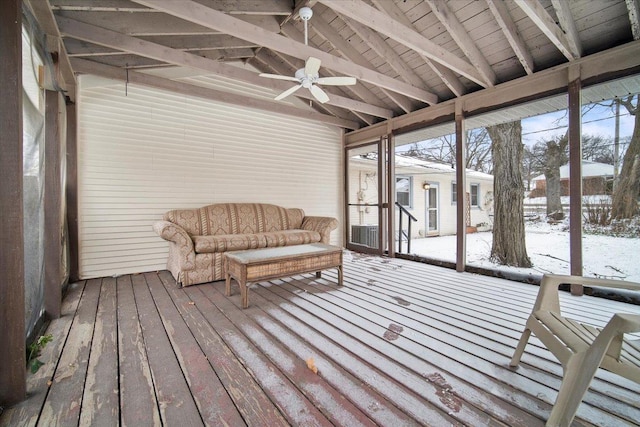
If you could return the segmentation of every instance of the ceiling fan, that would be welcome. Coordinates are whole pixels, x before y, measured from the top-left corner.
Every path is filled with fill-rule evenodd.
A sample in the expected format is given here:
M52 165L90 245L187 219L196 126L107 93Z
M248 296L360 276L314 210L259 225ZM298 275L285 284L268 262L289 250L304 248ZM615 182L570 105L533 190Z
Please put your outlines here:
M299 84L283 92L276 97L275 100L280 100L292 94L302 87L308 88L314 98L321 103L327 102L329 98L325 91L317 85L332 85L336 86L356 84L356 78L343 76L339 77L320 77L318 73L321 64L321 60L310 56L305 63L305 67L296 71L294 77L274 74L262 73L259 75L262 77L298 82ZM313 13L310 7L302 7L299 12L300 18L304 21L305 33L305 45L308 45L308 31L307 24Z

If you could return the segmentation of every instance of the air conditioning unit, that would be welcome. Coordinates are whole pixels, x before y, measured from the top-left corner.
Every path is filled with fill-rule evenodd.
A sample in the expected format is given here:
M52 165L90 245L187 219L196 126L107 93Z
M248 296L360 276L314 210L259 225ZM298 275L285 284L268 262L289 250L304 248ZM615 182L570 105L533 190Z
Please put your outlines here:
M351 232L351 241L352 243L364 245L373 248L378 248L378 225L352 225Z

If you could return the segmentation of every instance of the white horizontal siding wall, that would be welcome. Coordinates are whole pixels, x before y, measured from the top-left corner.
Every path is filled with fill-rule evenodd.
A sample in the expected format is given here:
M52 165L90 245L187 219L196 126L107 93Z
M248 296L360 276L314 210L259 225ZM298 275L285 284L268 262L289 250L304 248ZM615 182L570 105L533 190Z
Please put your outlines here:
M143 87L129 85L125 97L125 85L91 76L83 76L80 80L78 115L78 162L80 277L90 278L166 269L167 243L152 231L152 224L170 209L198 207L215 202L261 202L301 208L309 215L332 216L339 219L341 227L332 233L332 244L342 245L342 220L343 192L341 134L338 128L274 113L243 108Z

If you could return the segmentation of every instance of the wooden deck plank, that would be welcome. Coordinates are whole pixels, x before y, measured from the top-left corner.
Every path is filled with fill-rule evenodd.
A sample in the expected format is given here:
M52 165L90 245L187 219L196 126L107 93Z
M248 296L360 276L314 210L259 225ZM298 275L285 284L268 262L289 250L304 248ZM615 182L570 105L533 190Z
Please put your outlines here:
M162 423L166 425L192 425L197 426L203 424L202 419L195 403L167 335L170 331L166 331L143 275L133 275L132 279L133 289L148 359L158 402Z
M160 425L160 414L143 336L134 294L131 276L117 277L117 302L118 336L119 382L120 402L127 402L121 406L120 420L123 427L135 427L145 425Z
M601 411L608 411L610 407L614 406L626 407L626 403L621 404L617 399L611 399L610 395L610 391L613 390L615 395L620 393L620 387L613 388L609 387L609 392L603 392L599 394L591 394L589 397L594 401L594 405ZM631 411L631 417L638 415L639 414L635 411ZM491 363L496 362L492 357L487 360ZM534 376L540 377L540 371L534 373ZM627 401L628 398L634 399L633 397L627 396L622 400ZM560 370L559 364L555 361L556 367ZM553 392L554 394L552 397L555 397L555 392L557 386ZM540 382L546 384L545 380ZM344 290L348 288L343 288L340 290ZM559 383L559 377L556 382ZM398 279L402 279L402 277L398 277ZM403 282L403 280L399 280L399 282ZM376 310L380 312L380 309ZM450 357L450 354L446 355ZM620 396L616 396L618 399ZM586 401L589 402L588 398Z
M185 298L181 301L171 298L160 279L156 273L145 273L144 275L165 328L169 332L168 336L184 375L203 420L206 425L243 425L244 423L232 400L209 363L208 359L198 344L178 310L177 305L184 311L189 309L198 310L194 305L189 306L191 301Z
M534 399L523 401L513 397L512 387L522 391L528 391L538 398L545 395L550 405L554 402L559 380L555 384L548 378L526 379L508 367L509 357L502 357L488 348L482 348L472 342L463 342L446 332L438 332L430 325L408 321L404 313L394 316L384 318L376 313L394 313L375 307L368 306L361 301L357 303L350 303L357 300L352 298L345 302L339 301L342 289L335 293L326 293L318 292L312 295L324 298L333 307L337 306L354 313L356 317L362 317L369 312L368 319L379 326L379 331L384 329L386 323L398 325L402 328L402 333L395 342L415 356L435 364L445 371L449 365L449 373L455 378L460 378L459 371L466 369L478 373L466 375L473 384L480 386L484 390L489 390L503 400L502 405L495 403L483 406L483 410L489 413L503 409L502 417L506 414L514 415L517 410L509 403L513 400L526 411L534 413L539 416L545 416L540 411L540 404ZM582 410L586 412L586 416L593 416L593 411L606 411L619 405L618 401L607 396L590 394L592 402L587 400L593 407L585 406ZM302 286L306 281L292 281L290 283ZM398 306L398 310L406 310L406 307ZM458 361L457 367L450 361ZM462 396L467 396L468 392L461 392ZM427 333L420 332L422 327ZM510 384L506 388L501 384ZM476 398L475 403L482 402ZM527 394L521 392L518 396ZM441 356L446 353L446 358ZM311 295L308 293L299 295ZM435 353L433 349L438 349Z
M93 336L80 414L80 426L107 425L114 419L119 419L120 407L119 403L118 376L112 374L118 371L116 282L116 278L104 278L102 283Z
M45 425L68 426L77 426L79 421L81 405L91 346L101 286L101 279L93 279L88 281L85 287L54 376L53 382L43 408L39 424Z
M209 301L204 299L200 291L193 287L182 289L178 289L176 282L166 270L159 275L167 290L172 296L179 310L195 337L222 384L233 400L245 423L251 426L269 426L273 427L289 425L278 409L267 396L241 362L227 345L201 312L203 310L215 309ZM193 305L188 303L193 301Z
M403 300L419 306L424 313L439 312L442 318L458 319L462 324L452 324L451 328L446 329L458 335L461 331L468 330L474 332L470 340L474 342L481 342L484 338L506 343L508 352L503 354L510 358L524 326L525 321L530 312L532 303L520 312L513 315L509 323L520 326L515 331L511 328L502 328L494 323L489 323L489 319L493 316L494 309L478 311L471 309L460 310L452 299L446 300L446 295L436 296L431 291L434 287L431 282L422 282L415 278L421 276L406 272L410 274L393 276L399 281L393 285L384 285L382 280L371 286L367 286L371 295L388 294L402 295ZM534 380L540 377L540 371L554 373L557 379L551 380L558 384L562 374L562 368L556 359L536 338L532 337L518 372ZM624 400L633 399L640 390L640 385L632 383L629 394L619 387L626 380L616 375L601 371L592 383L592 388L598 390L601 395ZM505 282L505 286L499 286L500 293L495 292L496 282L493 291L486 286L477 290L475 280L472 287L462 279L460 285L471 298L478 293L503 295L505 288L513 288L511 293L522 290L523 295L529 293L532 301L537 294L537 287L518 283L512 283L499 279L492 279ZM607 320L613 311L632 312L636 306L597 298L577 298L581 305L588 306L589 302L600 308L600 316ZM509 305L509 300L497 297L494 306ZM444 283L449 282L446 269L438 281ZM581 318L591 322L593 318L588 310ZM358 289L359 279L365 279L356 275L352 279ZM467 311L475 313L473 318L469 319ZM548 384L550 380L540 379L541 383ZM458 276L465 276L469 273L454 273ZM483 329L476 330L477 325L484 325ZM529 364L535 368L528 373ZM576 299L567 293L566 298ZM480 280L486 281L491 278L484 277ZM521 299L521 296L514 296L513 299ZM487 348L495 349L492 345ZM533 294L529 288L534 289Z
M379 425L413 425L417 423L414 418L403 412L390 400L383 393L398 397L398 393L405 392L398 383L385 376L380 382L384 382L379 391L372 388L363 388L361 377L377 375L376 368L352 353L347 351L328 337L311 328L302 321L260 295L255 295L256 308L245 312L250 316L276 339L280 341L300 358L304 360L310 356L314 357L319 374ZM396 394L390 391L396 389Z
M331 293L305 286L307 281L292 278L279 281L277 286L270 286L268 290L290 302L295 300L295 304L314 314L325 322L335 325L345 334L358 340L361 344L395 361L400 361L389 374L395 372L396 378L404 382L405 386L417 392L423 399L467 425L483 425L486 421L487 415L496 412L509 419L508 424L522 424L524 420L530 419L524 425L535 425L538 420L510 405L462 381L455 375L459 372L448 373L445 369L451 369L456 364L447 364L443 355L425 346L421 346L403 337L403 328L391 320L379 325L370 319L378 317L375 312L358 313L356 307L345 308L340 306L337 300L327 303L324 298L332 298ZM499 384L487 382L483 375L470 371L465 373L469 382L479 387L484 386L499 387ZM302 292L291 289L295 284L299 285ZM363 348L354 351L362 355ZM432 420L426 424L437 425ZM442 360L439 365L434 360Z
M52 334L53 340L46 345L38 359L44 363L36 373L27 376L27 387L28 399L10 408L6 409L0 418L0 426L19 426L30 427L36 425L43 405L49 390L49 383L53 378L62 351L73 322L86 282L82 281L69 284L67 294L62 303L60 318L52 320L47 329L45 334Z
M328 426L332 425L322 413L281 373L279 369L246 338L242 333L208 297L212 293L211 286L224 286L224 282L218 282L207 286L199 286L197 290L202 292L202 296L207 298L209 304L201 299L199 303L203 305L201 311L205 316L210 324L215 325L218 332L225 342L253 375L260 386L280 410L291 425L319 426ZM189 289L191 295L195 290Z
M312 371L305 362L311 355L301 358L290 352L288 348L280 344L266 333L258 323L250 321L240 304L234 305L231 300L225 297L221 289L214 287L207 287L208 298L222 310L226 315L252 342L259 349L276 364L283 374L304 393L307 397L334 425L363 426L375 426L374 422L323 379L323 377Z

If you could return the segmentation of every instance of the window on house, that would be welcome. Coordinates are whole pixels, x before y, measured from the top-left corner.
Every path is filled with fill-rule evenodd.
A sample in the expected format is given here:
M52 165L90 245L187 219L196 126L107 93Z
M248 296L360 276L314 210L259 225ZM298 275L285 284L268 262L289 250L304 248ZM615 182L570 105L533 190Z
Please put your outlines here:
M408 208L412 208L411 203L412 177L405 177L397 176L396 179L396 201L402 206Z
M457 186L455 182L452 182L451 187L451 196L452 204L458 203L457 202Z
M480 186L479 184L471 184L470 187L470 205L473 207L477 207L479 206Z

